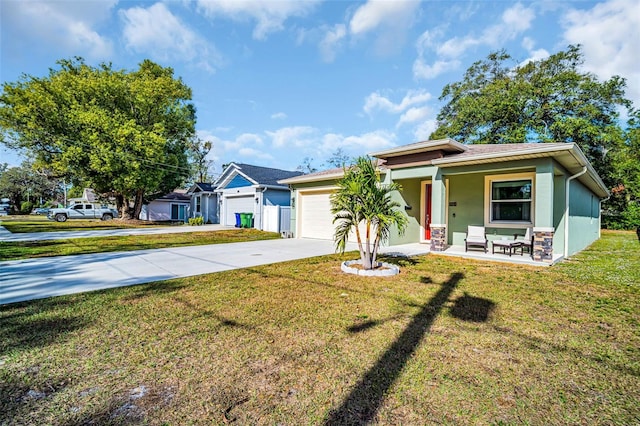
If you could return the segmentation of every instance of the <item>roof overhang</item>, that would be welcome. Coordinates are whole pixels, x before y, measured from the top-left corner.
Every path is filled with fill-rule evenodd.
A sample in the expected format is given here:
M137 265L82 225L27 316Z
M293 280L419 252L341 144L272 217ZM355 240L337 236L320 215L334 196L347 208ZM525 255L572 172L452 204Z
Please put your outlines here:
M338 168L336 169L331 169L326 171L308 174L285 179L277 181L279 183L285 185L292 185L299 184L316 182L329 181L341 179L344 175L344 168ZM382 174L386 174L388 169L379 168L379 172Z
M467 150L466 146L452 139L443 139L439 140L430 140L397 147L382 151L371 153L370 156L382 159L387 158L434 151L443 151L449 153L460 153Z
M490 153L480 153L476 155L466 155L459 158L455 156L431 160L433 165L451 167L496 163L509 161L552 157L572 175L578 173L586 166L587 172L578 179L589 188L597 195L602 198L607 198L610 194L606 186L577 144L573 143L553 144L533 144L531 149L515 151L505 151Z

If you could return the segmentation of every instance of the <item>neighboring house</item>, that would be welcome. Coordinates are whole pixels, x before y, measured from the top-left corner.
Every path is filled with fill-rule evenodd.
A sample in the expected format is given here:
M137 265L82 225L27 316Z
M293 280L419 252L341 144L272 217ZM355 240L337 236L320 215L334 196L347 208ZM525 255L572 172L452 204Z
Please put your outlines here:
M205 223L215 224L219 223L218 206L218 195L215 191L216 187L209 183L196 183L191 186L186 194L191 196L190 213L190 217L203 217Z
M181 221L186 222L189 217L190 204L191 200L191 196L184 193L175 191L151 201L144 205L138 219L153 221Z
M443 251L450 245L463 246L467 227L471 225L485 226L489 240L507 237L512 239L514 233L524 234L525 229L531 227L534 232L533 258L537 261L553 261L580 251L600 237L600 207L602 200L609 196L608 190L578 146L573 143L553 143L465 145L449 139L410 144L371 154L378 159L385 183L397 182L403 188L392 195L400 203L410 222L403 237L392 231L388 246L410 243L429 243L432 251ZM336 181L343 176L342 168L280 180L281 184L290 185L293 189L292 229L296 237L332 239L335 227L330 209L330 195L336 188Z
M252 213L254 218L254 228L277 232L289 231L290 222L289 216L291 199L291 193L289 187L278 183L278 180L290 178L301 175L303 172L283 170L238 163L230 163L215 183L220 205L219 214L221 224L231 226L236 224L235 213Z

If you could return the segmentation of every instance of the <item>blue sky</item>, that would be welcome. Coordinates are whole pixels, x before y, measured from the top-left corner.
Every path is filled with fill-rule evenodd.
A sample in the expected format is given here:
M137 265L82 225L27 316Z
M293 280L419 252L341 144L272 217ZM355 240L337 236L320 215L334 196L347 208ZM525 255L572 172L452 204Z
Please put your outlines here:
M627 96L640 106L640 7L638 0L513 2L509 1L239 1L187 0L177 1L59 0L55 1L1 0L1 81L15 82L22 73L44 76L58 59L82 55L91 65L110 61L116 69L134 69L145 57L169 67L191 87L198 116L197 129L201 138L214 141L211 157L218 172L223 164L233 161L293 170L307 157L313 158L313 165L319 168L338 147L351 156L426 139L435 127L435 118L441 105L438 99L445 84L460 80L470 63L485 58L489 52L504 48L520 62L545 57L572 44L582 43L585 56L585 69L604 79L616 74L628 80ZM18 165L21 157L0 147L0 161Z

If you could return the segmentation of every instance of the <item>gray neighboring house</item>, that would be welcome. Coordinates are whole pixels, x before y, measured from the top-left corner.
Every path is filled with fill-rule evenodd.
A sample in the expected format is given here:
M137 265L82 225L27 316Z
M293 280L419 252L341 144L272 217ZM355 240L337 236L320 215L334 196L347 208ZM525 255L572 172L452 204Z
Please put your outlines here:
M215 183L219 204L219 216L221 224L231 226L236 224L236 213L252 213L254 217L253 228L276 232L289 231L290 221L291 190L287 185L279 184L278 180L291 178L304 174L299 171L290 171L239 163L230 163Z
M218 194L215 192L216 186L210 183L205 183L199 182L193 184L189 189L186 194L191 197L190 210L190 217L203 217L205 223L216 224L220 223L220 220L218 212Z
M186 222L189 217L190 206L191 200L191 196L181 192L175 191L155 199L144 205L139 216L139 220L158 221L179 221Z

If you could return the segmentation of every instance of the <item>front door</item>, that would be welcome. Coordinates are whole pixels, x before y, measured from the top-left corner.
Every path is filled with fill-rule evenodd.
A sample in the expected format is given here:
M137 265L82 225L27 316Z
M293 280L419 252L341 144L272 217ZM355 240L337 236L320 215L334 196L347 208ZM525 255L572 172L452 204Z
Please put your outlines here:
M431 239L431 227L430 229L431 224L432 206L432 184L428 183L430 184L425 184L425 192L424 190L425 198L424 203L425 209L424 216L425 224L424 222L425 236L426 241Z

